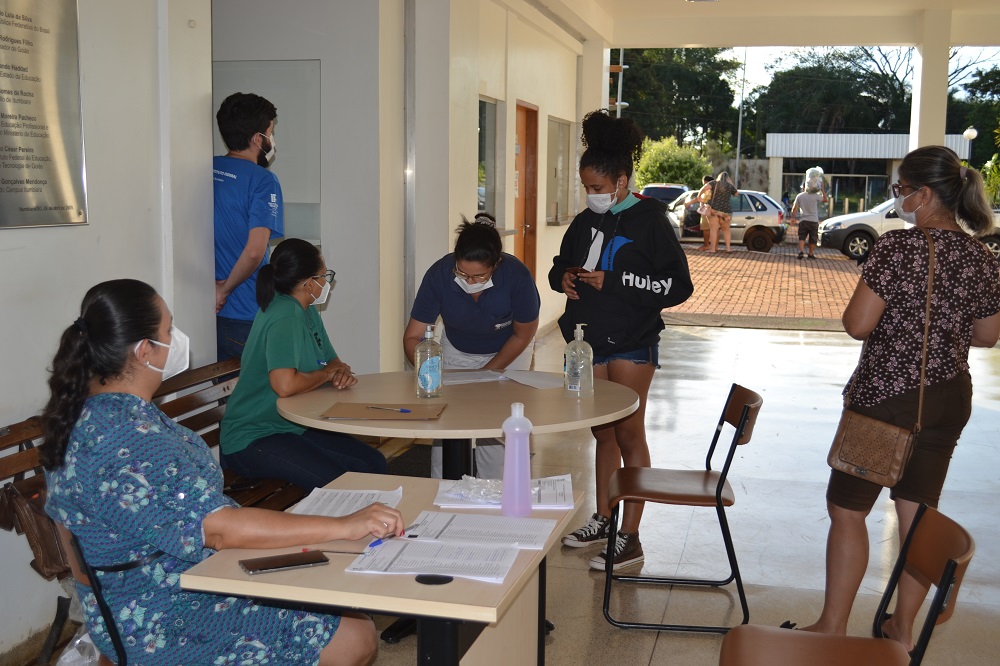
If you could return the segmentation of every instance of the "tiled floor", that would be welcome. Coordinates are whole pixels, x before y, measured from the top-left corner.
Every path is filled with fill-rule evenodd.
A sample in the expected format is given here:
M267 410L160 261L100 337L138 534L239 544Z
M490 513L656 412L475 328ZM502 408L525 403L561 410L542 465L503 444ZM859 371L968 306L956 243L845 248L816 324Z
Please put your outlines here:
M765 401L751 442L737 456L731 476L738 500L728 513L749 598L751 622L776 626L785 619L812 622L821 607L824 579L826 454L839 414L839 392L859 353L859 345L842 333L672 326L661 335L661 362L650 393L647 427L654 466L695 467L703 464L703 456L730 384L735 381L760 393ZM995 437L1000 428L1000 351L974 350L972 358L975 392L973 416L955 454L940 509L963 524L977 540L977 551L961 591L954 619L936 630L925 665L997 663L1000 645L1000 548L995 509L1000 501L1000 454ZM611 627L602 617L603 574L588 570L586 562L593 552L565 548L554 550L548 561L548 616L558 627L547 639L546 662L553 665L589 663L701 666L717 663L721 636L622 630ZM712 511L649 506L640 529L646 557L644 572L712 573L724 567L725 558ZM738 613L734 594L727 591L634 587L615 595L613 603L631 617L655 622L664 617L685 621L731 623ZM594 511L592 439L587 431L566 435L539 436L534 439L533 476L572 473L575 484L587 491L579 517ZM871 561L851 621L851 633L865 635L896 551L894 515L885 492L870 517ZM536 347L536 369L561 371L561 339L549 334ZM378 664L413 664L416 639L408 638L396 646L383 645Z

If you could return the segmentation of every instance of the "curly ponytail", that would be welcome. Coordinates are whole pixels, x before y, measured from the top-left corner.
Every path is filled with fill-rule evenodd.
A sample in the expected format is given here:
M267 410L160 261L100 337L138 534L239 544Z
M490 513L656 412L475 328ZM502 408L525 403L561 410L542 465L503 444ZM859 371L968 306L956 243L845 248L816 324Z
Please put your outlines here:
M158 295L152 287L140 280L110 280L88 290L81 307L81 316L63 332L50 372L50 397L41 415L44 439L39 451L42 464L46 469L57 469L63 465L69 438L90 392L90 381L97 380L102 384L123 374L126 368L131 347L139 340L155 339L162 319Z
M590 167L600 174L614 179L623 174L630 179L632 175L635 163L641 158L644 134L630 118L612 118L605 109L588 113L584 118L582 124L582 141L586 149L580 159L580 169Z

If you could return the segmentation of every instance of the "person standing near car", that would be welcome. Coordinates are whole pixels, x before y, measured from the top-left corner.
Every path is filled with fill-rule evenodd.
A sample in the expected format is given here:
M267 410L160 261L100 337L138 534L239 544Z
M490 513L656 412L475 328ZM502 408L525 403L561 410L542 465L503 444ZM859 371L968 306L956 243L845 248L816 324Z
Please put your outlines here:
M791 209L790 218L793 225L798 220L798 260L804 259L805 246L807 239L809 244L808 259L815 259L815 249L818 239L819 216L818 211L820 201L826 203L828 199L822 184L818 192L803 191L796 196Z
M576 324L585 324L584 339L593 347L593 376L629 387L639 395L639 407L633 414L612 424L594 427L595 451L596 511L587 523L561 539L564 546L579 548L607 544L610 530L609 481L619 467L650 467L650 457L644 422L649 387L658 362L659 333L664 329L661 310L684 302L694 291L684 252L665 215L663 203L649 198L639 198L629 191L628 183L642 150L643 134L631 119L610 117L604 110L587 113L582 122L584 152L580 159L579 177L587 195L587 207L575 217L564 236L547 278L552 289L567 296L565 311L558 322L565 341L573 339ZM643 503L626 501L620 530L614 540L613 553L602 553L588 561L591 568L604 571L609 556L615 569L640 563L644 557L638 533Z
M712 184L714 181L714 177L710 175L703 176L703 185L696 199L697 205L697 213L699 216L699 223L701 231L703 235L703 245L697 249L705 251L710 249L710 232L711 226L709 218L710 207L709 202L712 196Z
M726 253L731 252L731 231L730 226L732 218L732 206L731 197L738 195L738 190L733 184L727 172L721 172L712 186L712 196L709 203L710 209L708 213L710 225L710 248L708 252L713 253L717 251L720 230L725 243Z

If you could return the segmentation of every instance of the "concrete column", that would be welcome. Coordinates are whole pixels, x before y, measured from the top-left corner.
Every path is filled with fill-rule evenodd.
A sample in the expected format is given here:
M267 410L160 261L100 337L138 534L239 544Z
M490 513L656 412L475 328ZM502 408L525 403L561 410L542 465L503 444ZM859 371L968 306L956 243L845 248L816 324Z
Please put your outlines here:
M781 202L782 189L783 157L770 157L768 160L768 194L777 201Z
M609 99L609 81L610 51L607 43L602 40L587 40L583 45L583 55L580 60L577 119L582 119L583 115L594 110L608 107Z
M949 52L952 15L950 10L925 10L922 19L922 37L915 54L909 149L927 145L942 144L944 140L947 107Z

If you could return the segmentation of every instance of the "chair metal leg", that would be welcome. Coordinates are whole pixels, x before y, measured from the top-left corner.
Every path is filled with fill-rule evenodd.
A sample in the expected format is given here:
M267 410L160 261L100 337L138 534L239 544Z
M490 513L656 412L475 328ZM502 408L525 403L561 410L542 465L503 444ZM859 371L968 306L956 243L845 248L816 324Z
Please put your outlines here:
M662 631L680 631L702 633L726 633L732 628L728 626L668 624L629 622L611 616L610 607L611 586L613 582L673 585L682 586L700 586L721 587L735 580L743 616L741 624L747 624L749 620L748 605L724 508L718 505L717 512L720 526L730 565L730 576L721 580L614 574L610 557L606 560L605 574L606 578L603 606L604 615L608 622L617 627L629 629L644 629ZM619 512L622 502L611 509L608 552L613 553L615 536L617 532Z

